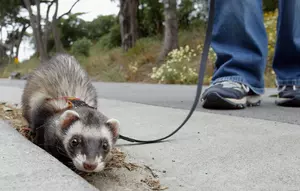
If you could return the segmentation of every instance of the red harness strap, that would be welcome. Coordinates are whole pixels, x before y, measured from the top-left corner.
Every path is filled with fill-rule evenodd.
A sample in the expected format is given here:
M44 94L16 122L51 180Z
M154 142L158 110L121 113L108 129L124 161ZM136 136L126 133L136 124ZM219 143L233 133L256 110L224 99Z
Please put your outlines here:
M76 97L72 97L64 96L63 97L55 98L49 98L45 100L47 101L61 99L65 100L66 101L68 105L67 108L63 109L65 110L66 109L77 108L75 107L85 106L95 109L97 109L91 106L90 106L80 99Z
M72 97L64 96L63 97L55 98L47 98L46 101L57 100L61 100L61 99L66 101L68 105L67 108L66 108L62 110L69 109L70 109L74 107L74 104L71 102L75 100L80 101L82 101L78 98L76 97Z

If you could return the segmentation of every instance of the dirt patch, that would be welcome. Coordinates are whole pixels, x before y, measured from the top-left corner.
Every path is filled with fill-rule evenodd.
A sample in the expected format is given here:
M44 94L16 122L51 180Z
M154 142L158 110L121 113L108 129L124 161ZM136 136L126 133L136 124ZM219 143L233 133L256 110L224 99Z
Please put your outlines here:
M99 173L92 173L88 174L84 173L80 174L80 175L97 188L101 190L111 191L132 191L137 191L165 190L168 188L161 185L157 175L147 166L140 165L132 163L126 161L126 154L119 149L120 148L115 148L112 152L108 162L104 171ZM22 112L19 105L15 104L4 103L0 103L0 119L7 121L10 124L19 132L24 136L30 140L32 140L32 137L26 121L22 116Z

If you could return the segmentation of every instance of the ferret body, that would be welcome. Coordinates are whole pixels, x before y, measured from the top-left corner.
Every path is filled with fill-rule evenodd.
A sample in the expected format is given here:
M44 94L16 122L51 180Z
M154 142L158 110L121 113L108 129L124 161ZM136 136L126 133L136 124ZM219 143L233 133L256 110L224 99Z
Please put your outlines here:
M46 63L37 68L29 77L25 86L22 97L22 104L23 116L27 121L35 136L34 143L44 149L66 165L76 170L88 172L98 172L104 169L105 165L105 160L118 139L119 131L119 121L113 118L109 118L97 110L97 93L87 73L83 70L78 62L74 57L67 54L59 54L54 56Z

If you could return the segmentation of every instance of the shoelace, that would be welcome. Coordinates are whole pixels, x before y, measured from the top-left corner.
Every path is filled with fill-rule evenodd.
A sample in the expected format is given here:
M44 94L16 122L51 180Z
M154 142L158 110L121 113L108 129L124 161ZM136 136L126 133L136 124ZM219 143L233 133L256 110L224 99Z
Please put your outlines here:
M224 86L222 87L231 88L235 88L242 89L246 92L249 92L250 91L249 87L241 83L230 81L221 81L223 82L218 82L213 85L215 85L220 84Z

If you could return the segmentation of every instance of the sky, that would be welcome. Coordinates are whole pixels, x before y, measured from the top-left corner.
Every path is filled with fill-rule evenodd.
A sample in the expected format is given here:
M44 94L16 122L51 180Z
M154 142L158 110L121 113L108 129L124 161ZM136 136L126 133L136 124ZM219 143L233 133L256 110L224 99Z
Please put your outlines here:
M115 2L110 1L112 0L80 0L74 7L72 10L72 13L81 12L85 12L87 13L79 17L87 21L91 21L99 15L117 14L119 10L118 4ZM20 46L19 55L19 60L22 61L30 58L30 57L34 52L32 45L26 40L23 40L23 41ZM58 15L60 15L68 11L74 3L77 0L59 0L59 4ZM44 15L46 11L46 7L41 7L41 12L42 16ZM54 7L53 7L49 13L53 13L54 9ZM21 15L27 15L27 11ZM28 30L29 33L32 30Z

